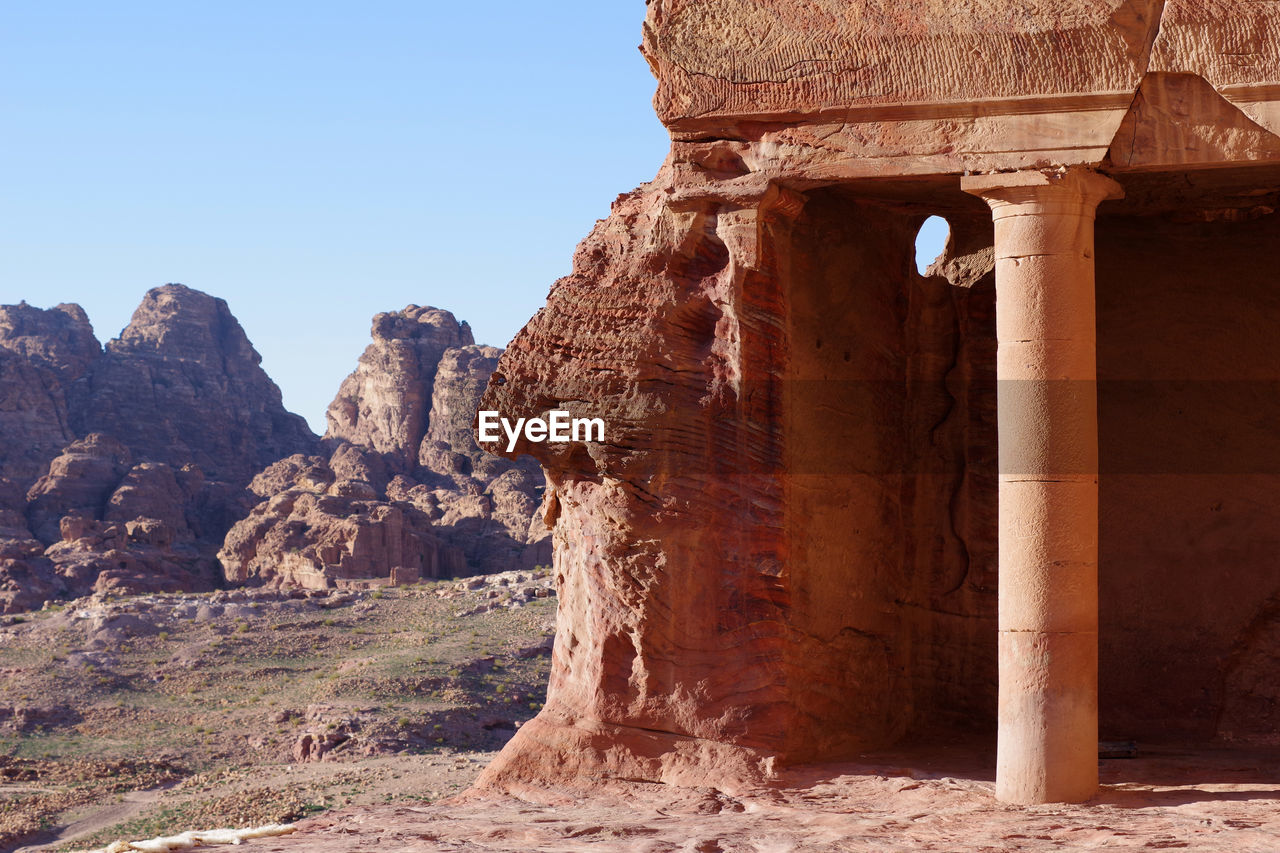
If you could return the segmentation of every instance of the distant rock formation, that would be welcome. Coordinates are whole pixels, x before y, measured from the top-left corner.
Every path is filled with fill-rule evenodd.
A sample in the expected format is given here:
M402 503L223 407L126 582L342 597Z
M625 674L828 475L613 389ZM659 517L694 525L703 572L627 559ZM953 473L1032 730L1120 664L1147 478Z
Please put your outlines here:
M523 456L512 462L482 450L474 441L473 422L483 393L503 351L489 346L466 346L446 351L441 360L432 395L429 426L418 450L416 478L429 490L415 492L427 507L443 540L461 549L469 566L484 574L550 564L550 531L536 514L545 484L542 469L532 457Z
M84 439L72 442L50 465L48 473L37 481L27 493L26 515L31 529L37 539L50 544L60 539L60 525L63 518L72 514L102 517L109 499L131 466L131 454L123 445L112 437L100 434L91 434Z
M284 409L279 389L261 367L261 358L223 300L181 285L172 284L149 290L121 337L108 343L79 396L84 402L72 406L72 427L79 436L97 431L114 435L138 457L179 467L193 462L210 478L243 486L266 465L295 452L314 450L317 441L302 418Z
M410 582L425 578L520 569L550 563L550 539L541 522L533 523L543 484L541 468L529 458L506 461L480 451L470 434L475 408L502 351L474 344L470 328L445 310L415 306L374 317L372 342L328 409L329 429L323 441L283 407L279 390L259 365L261 360L224 300L172 283L148 292L121 337L101 347L81 307L0 306L0 563L0 613L36 608L46 600L90 594L212 589L225 583L314 588Z
M59 305L47 311L25 304L0 306L0 436L0 473L25 488L45 472L49 463L76 435L71 425L69 393L86 375L103 353L85 313L78 305Z
M0 307L0 478L0 613L29 609L49 599L99 592L137 592L209 589L220 579L214 554L228 528L253 506L245 488L257 470L284 455L314 451L319 443L301 418L284 410L279 390L260 367L260 358L224 301L176 283L150 290L120 338L100 347L85 312L75 304L40 310L25 303Z
M340 476L324 457L296 454L271 465L254 480L250 489L264 500L230 531L219 554L227 581L315 589L364 584L382 580L394 584L415 582L425 577L444 577L467 569L456 549L443 548L427 515L411 502L382 500L369 479ZM354 473L349 466L345 471L341 462L361 453L345 443L333 456L341 474Z
M326 413L328 428L325 437L363 447L380 454L397 467L411 466L426 430L437 369L446 350L475 343L468 323L459 323L450 312L428 307L409 306L401 312L380 313L373 318L372 342L361 356L356 369L344 381Z
M320 588L410 582L423 578L504 571L550 563L550 535L543 525L532 523L544 485L539 465L527 457L513 462L487 454L476 445L471 430L477 404L502 351L474 344L470 328L446 310L410 305L402 311L378 314L372 321L372 341L327 410L326 456L296 454L265 468L249 487L262 501L229 532L219 556L227 582Z

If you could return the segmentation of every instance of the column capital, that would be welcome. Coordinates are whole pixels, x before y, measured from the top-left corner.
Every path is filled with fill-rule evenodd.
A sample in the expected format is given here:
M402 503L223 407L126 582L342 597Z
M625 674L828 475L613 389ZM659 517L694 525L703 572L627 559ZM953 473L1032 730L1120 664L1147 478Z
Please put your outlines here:
M1002 209L1011 206L1051 206L1061 210L1045 210L1044 212L1078 212L1091 213L1102 200L1124 198L1124 190L1115 180L1083 166L1056 170L1026 170L1011 172L962 176L961 188L964 192L984 198L998 219Z

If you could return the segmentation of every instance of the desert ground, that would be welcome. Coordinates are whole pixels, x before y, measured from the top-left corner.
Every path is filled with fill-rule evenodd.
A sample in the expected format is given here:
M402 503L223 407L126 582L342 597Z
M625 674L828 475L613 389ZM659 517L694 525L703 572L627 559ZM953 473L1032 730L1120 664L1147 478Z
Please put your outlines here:
M735 793L616 781L592 792L524 792L522 797L465 796L438 804L369 806L333 812L303 822L293 835L245 842L248 851L430 851L605 851L616 853L832 853L923 851L981 853L1175 849L1229 853L1273 853L1280 848L1280 753L1193 752L1173 747L1150 748L1141 758L1102 761L1103 790L1085 805L1010 806L993 799L993 753L974 743L939 743L866 756L857 763L794 768L767 789Z
M0 632L6 665L0 696L3 736L0 740L0 850L76 851L200 830L288 823L288 834L243 841L247 851L616 851L620 853L842 851L1015 851L1176 849L1264 853L1280 850L1280 751L1193 750L1173 745L1139 744L1137 758L1102 760L1103 790L1091 803L1023 808L997 803L992 795L994 751L986 738L935 741L863 756L857 762L787 769L767 787L731 792L617 780L579 789L549 788L504 794L466 789L517 727L536 713L544 697L555 605L547 573L535 571L356 592L289 594L248 590L81 600L5 620Z
M250 590L78 600L35 613L4 618L0 633L4 677L0 686L0 850L72 850L196 829L293 821L340 807L429 802L461 792L518 725L535 714L544 697L555 602L546 573L534 571L367 591L287 594Z

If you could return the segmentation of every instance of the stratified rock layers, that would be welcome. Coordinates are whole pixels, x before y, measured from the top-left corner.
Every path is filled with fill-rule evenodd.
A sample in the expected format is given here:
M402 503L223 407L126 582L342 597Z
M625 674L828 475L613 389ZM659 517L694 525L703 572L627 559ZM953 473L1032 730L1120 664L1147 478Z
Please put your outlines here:
M574 270L507 350L481 406L524 418L560 408L607 423L605 443L519 445L548 469L561 611L547 708L522 730L484 778L499 786L592 772L721 785L768 775L775 763L841 757L895 738L925 717L990 716L994 701L994 659L980 636L994 630L993 563L993 476L969 469L991 463L994 444L992 387L981 382L993 349L990 260L981 258L982 213L969 208L951 266L970 275L959 288L940 276L909 275L912 237L923 217L831 192L814 194L803 208L781 194L763 211L672 210L666 169L654 183L624 198L576 253Z

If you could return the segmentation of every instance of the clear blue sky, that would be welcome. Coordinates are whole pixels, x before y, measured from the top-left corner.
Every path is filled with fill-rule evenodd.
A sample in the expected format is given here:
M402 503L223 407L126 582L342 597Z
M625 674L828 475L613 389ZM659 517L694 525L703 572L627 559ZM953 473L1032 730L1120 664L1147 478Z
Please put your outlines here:
M667 136L650 107L655 84L639 51L644 0L473 3L381 2L42 0L4 4L0 24L0 302L81 303L104 341L118 334L147 289L173 280L226 298L292 407L322 431L324 408L366 344L372 314L414 303L444 307L471 323L478 341L503 346L543 302L551 282L568 271L573 249L618 194L652 178L666 154Z
M43 0L4 3L0 25L0 302L81 303L102 341L118 335L147 288L177 281L227 299L292 408L323 431L323 410L367 343L371 315L415 303L447 308L471 323L478 341L503 347L543 302L552 282L568 271L573 250L617 194L652 178L666 154L667 136L650 107L655 84L639 51L644 0L559 0L553 3L491 2L228 0Z

